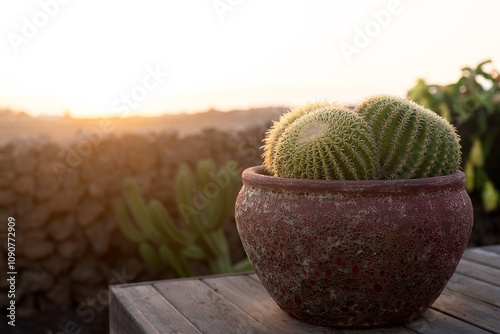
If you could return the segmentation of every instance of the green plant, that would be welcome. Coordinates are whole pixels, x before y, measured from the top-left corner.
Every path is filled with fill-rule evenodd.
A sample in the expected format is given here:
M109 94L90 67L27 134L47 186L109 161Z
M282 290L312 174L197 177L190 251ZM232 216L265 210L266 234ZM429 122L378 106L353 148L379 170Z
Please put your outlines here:
M375 136L375 141L379 154L378 158L383 179L404 179L430 177L450 174L456 171L460 164L460 149L459 138L454 127L447 121L434 112L423 107L410 100L390 95L378 95L368 98L355 108L357 113L365 119Z
M114 208L120 229L127 238L139 244L139 253L146 263L155 270L163 270L169 266L180 277L195 276L189 261L207 261L213 274L252 270L251 266L247 259L231 266L229 249L223 228L233 210L236 193L242 183L236 170L236 163L230 160L224 168L217 170L212 160L201 160L196 167L196 177L188 165L182 164L179 168L176 178L176 185L177 205L184 224L184 228L180 228L171 217L163 205L157 200L152 200L147 205L141 194L138 182L133 179L126 179L124 185L124 193L125 201L119 200L115 202ZM131 216L136 223L132 222Z
M264 157L275 176L294 178L319 179L368 179L376 177L378 173L375 149L371 133L362 119L346 107L321 102L307 104L294 110L280 119L268 133L264 150Z
M482 200L483 207L487 211L492 211L498 209L500 202L500 176L498 172L500 165L500 76L497 70L493 69L487 70L486 68L491 61L487 60L478 64L476 68L462 67L462 76L457 82L446 85L427 84L424 79L419 79L416 85L408 91L408 96L412 99L435 111L456 125L462 139L464 162L463 166L466 177L466 189L470 192L477 192Z
M293 178L316 179L393 179L430 177L450 174L455 172L459 166L461 156L459 138L454 127L447 121L430 110L424 108L411 101L394 96L384 95L376 95L365 100L354 110L336 104L320 103L310 103L292 110L273 125L266 135L263 158L268 171L275 176Z
M276 151L276 147L283 131L292 123L303 115L308 113L318 108L328 107L330 104L326 101L315 101L297 107L282 115L278 121L273 121L273 125L266 133L263 157L265 166L266 165L270 173L274 173L274 158Z

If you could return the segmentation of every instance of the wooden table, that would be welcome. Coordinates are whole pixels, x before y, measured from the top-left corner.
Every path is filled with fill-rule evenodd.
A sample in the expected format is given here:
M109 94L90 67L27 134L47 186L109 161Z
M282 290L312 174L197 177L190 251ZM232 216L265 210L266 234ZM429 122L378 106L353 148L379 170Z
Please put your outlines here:
M467 249L454 275L441 295L423 317L402 326L363 330L350 330L314 326L303 323L292 318L279 308L267 293L254 273L235 274L178 279L112 286L110 290L111 301L110 308L110 332L114 334L145 333L246 333L423 333L500 333L500 245Z

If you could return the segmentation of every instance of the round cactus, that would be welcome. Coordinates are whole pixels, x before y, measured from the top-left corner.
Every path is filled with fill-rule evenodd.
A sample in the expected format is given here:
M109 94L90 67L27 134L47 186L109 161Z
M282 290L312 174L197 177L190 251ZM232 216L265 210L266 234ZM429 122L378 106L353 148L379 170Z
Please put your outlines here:
M401 179L431 177L454 173L460 165L461 148L456 130L449 122L432 111L421 106L410 100L390 95L377 95L366 99L356 108L357 113L365 119L374 135L379 157L378 156L382 179Z
M304 105L297 107L282 115L278 121L273 121L273 125L267 132L264 141L265 141L263 159L268 171L272 174L274 173L274 157L277 143L283 131L292 123L297 119L307 113L319 108L324 108L330 105L328 101L317 101L315 102L310 102Z
M285 115L267 134L264 157L268 163L268 169L272 170L275 176L293 178L333 180L334 179L375 179L378 175L377 155L372 135L367 125L361 117L346 107L322 102L318 104L310 104L295 110L301 110L300 115L292 110L291 115Z

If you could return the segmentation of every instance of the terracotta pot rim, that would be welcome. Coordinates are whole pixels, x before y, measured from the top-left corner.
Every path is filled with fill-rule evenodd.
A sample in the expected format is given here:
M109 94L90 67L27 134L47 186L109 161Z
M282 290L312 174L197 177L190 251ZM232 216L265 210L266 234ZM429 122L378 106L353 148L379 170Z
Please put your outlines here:
M267 174L265 165L249 167L242 172L242 180L245 185L273 190L282 189L292 191L317 191L354 192L370 192L393 193L399 193L412 190L423 189L427 191L447 189L464 188L465 179L465 175L461 170L449 175L434 177L414 179L386 180L319 180L297 179L276 177Z

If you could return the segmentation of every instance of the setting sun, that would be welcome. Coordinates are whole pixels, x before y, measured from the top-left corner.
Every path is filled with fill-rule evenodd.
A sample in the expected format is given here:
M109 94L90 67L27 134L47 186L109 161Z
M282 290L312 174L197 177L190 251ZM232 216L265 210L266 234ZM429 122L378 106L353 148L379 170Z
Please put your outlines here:
M364 96L384 91L403 95L421 76L439 82L458 78L457 68L489 58L496 64L500 61L500 48L494 41L495 30L488 27L489 22L495 22L500 4L494 1L451 1L439 2L402 0L336 4L329 1L304 2L222 1L175 2L71 1L42 0L18 3L9 2L0 5L0 18L3 39L0 86L0 106L39 115L43 114L58 115L68 112L75 117L105 117L201 111L212 107L220 109L273 105L294 105L304 100L322 98L354 103ZM152 72L160 73L160 80L148 79Z

